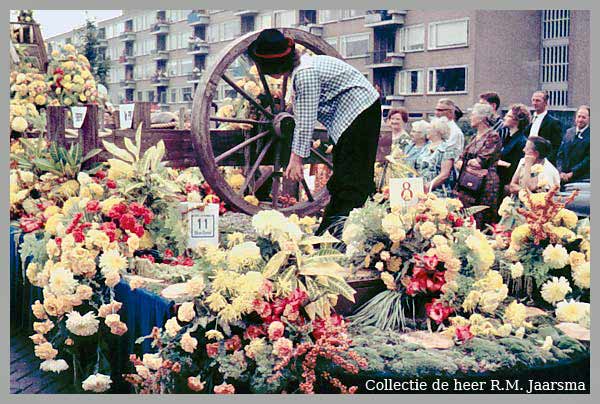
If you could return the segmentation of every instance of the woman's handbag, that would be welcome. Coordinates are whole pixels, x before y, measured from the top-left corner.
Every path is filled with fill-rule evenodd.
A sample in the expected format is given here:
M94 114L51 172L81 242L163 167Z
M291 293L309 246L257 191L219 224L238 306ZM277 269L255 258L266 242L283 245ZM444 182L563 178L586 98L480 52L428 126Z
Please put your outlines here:
M474 194L479 193L483 187L485 183L485 179L488 173L488 169L480 169L468 166L461 172L458 182L458 187L463 190L469 193Z

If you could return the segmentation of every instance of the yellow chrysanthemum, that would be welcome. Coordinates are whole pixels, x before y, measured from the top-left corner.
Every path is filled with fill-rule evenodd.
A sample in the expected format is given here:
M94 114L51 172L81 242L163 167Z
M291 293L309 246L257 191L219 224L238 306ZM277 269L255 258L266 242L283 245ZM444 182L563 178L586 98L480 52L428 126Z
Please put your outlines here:
M567 322L571 322L575 323L581 320L585 315L587 310L589 310L589 303L584 303L571 300L567 301L563 301L558 303L555 313L558 321Z
M561 276L560 278L554 277L550 280L543 284L541 290L541 295L543 299L547 302L551 304L555 304L556 302L564 300L565 296L572 290L567 279Z
M558 226L563 225L573 230L576 226L578 221L577 215L573 212L564 208L559 210L559 212L552 218L552 223Z
M554 246L549 244L544 250L543 253L543 258L545 263L547 263L550 268L556 269L560 269L569 264L569 256L567 251L562 245L558 244Z
M222 333L220 331L216 330L210 330L205 332L205 335L208 340L214 340L218 341L223 339L224 337Z
M125 270L128 264L126 258L120 254L119 250L109 250L100 255L99 265L103 272L111 272L115 271L119 272Z
M521 327L525 321L526 315L526 309L524 305L513 301L506 309L504 316L505 321L509 323L515 327Z
M572 267L572 274L575 285L581 288L588 289L590 288L590 279L591 275L590 270L590 262L585 262L583 263Z

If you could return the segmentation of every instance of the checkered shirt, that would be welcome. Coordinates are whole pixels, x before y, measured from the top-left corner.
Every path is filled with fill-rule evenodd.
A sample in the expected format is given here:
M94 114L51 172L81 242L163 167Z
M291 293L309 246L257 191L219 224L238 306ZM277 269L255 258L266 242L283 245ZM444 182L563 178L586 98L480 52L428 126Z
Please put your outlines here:
M294 70L291 80L292 84L294 101L295 128L292 146L292 152L305 158L309 156L313 137L314 128L317 121L323 124L328 129L328 134L335 144L343 133L358 115L379 99L379 94L363 74L348 64L336 58L323 55L313 56L303 55L299 66Z

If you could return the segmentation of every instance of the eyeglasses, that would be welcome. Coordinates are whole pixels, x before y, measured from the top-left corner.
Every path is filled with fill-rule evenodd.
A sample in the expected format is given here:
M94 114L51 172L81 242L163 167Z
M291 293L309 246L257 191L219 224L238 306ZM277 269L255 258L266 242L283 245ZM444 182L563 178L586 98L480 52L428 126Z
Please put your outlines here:
M449 108L435 108L435 111L441 111L439 112L448 111L451 109Z

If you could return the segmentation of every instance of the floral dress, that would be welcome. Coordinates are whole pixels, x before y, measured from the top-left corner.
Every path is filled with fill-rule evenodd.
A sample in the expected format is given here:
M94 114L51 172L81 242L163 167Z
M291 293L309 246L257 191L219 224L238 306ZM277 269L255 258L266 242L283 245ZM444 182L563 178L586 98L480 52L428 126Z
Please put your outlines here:
M405 160L406 164L408 164L411 168L415 168L416 161L421 159L421 157L428 148L429 144L428 142L421 146L417 146L412 140L403 150L405 155L406 155Z
M476 135L465 148L460 158L463 163L461 169L461 173L467 166L468 161L475 158L479 159L482 169L488 170L484 185L477 195L465 192L459 189L455 190L457 196L461 201L465 207L481 205L489 206L487 209L474 215L478 227L483 228L485 224L492 224L497 222L497 212L498 196L500 185L500 179L497 170L497 163L501 156L502 140L496 131L489 131L478 139Z
M429 183L440 174L442 163L451 159L456 160L459 155L458 149L454 146L450 145L446 142L443 142L436 147L429 144L424 147L424 150L415 161L415 168L423 178L424 183ZM442 185L433 190L434 194L441 196L450 196L456 179L453 168L451 170L450 175Z

